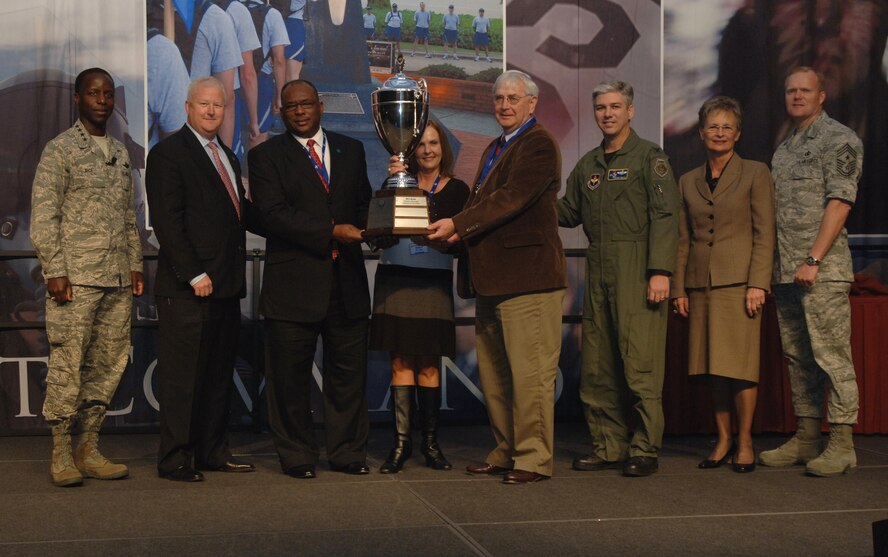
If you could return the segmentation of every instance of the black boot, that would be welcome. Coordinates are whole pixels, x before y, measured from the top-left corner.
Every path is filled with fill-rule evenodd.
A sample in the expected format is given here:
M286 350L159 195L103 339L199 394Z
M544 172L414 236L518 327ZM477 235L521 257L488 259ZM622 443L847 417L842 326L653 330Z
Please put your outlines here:
M437 434L439 419L439 410L441 402L441 387L426 387L418 386L418 392L419 412L422 430L422 439L421 452L424 456L427 466L437 470L452 470L452 465L445 457L437 441Z
M391 450L387 459L380 468L380 472L386 474L399 473L407 459L411 456L412 449L411 430L411 412L413 405L415 388L412 384L408 386L391 386L391 397L393 416L395 445Z

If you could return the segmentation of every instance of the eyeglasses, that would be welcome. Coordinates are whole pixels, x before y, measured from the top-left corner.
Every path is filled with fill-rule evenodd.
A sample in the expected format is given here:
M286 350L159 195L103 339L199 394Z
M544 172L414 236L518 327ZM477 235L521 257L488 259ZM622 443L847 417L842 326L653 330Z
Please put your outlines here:
M309 110L315 107L319 101L309 100L299 102L293 103L289 103L281 107L281 110L285 112L289 112L297 110L299 107L305 110Z
M736 131L735 127L731 125L718 125L714 124L706 127L705 130L706 133L712 135L719 134L717 133L721 132L725 134L730 134Z
M505 103L511 106L515 105L524 98L534 96L530 94L529 94L519 96L517 95L510 95L506 96L500 95L495 95L493 98L495 105Z

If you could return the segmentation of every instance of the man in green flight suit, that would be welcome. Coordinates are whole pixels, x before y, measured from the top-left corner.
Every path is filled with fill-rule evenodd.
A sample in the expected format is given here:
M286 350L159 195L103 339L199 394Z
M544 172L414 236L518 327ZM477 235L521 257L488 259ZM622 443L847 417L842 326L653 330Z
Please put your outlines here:
M569 176L565 196L558 201L559 226L574 227L581 224L590 244L586 253L586 288L583 310L583 334L580 394L593 444L592 453L573 460L573 469L590 471L621 467L625 476L646 476L656 472L663 431L662 392L665 364L665 342L670 278L675 262L678 239L679 195L667 157L657 145L640 138L630 126L634 113L632 86L619 80L600 84L593 91L595 119L604 137L602 144L582 157ZM628 430L626 401L631 401L635 414L635 430L632 436Z

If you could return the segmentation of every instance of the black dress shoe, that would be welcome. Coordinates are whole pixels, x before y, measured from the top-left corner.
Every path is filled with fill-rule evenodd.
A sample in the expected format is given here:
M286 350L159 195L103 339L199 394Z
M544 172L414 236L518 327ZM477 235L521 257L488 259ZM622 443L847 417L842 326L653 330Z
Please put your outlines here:
M593 453L586 456L574 458L572 462L572 469L580 471L599 471L609 469L617 469L622 465L622 461L606 461Z
M482 475L503 475L511 471L511 469L498 466L486 463L470 465L466 466L466 471L471 474Z
M641 456L635 456L629 458L623 466L623 475L631 477L641 477L648 476L658 471L658 461L657 457Z
M753 459L751 463L740 463L736 462L736 455L732 461L732 468L734 472L739 473L750 473L754 471L756 467L756 458L754 450L753 453Z
M199 482L204 480L204 476L192 467L183 465L170 472L160 473L160 477L173 481L188 482Z
M198 466L198 470L215 471L235 473L255 472L255 467L253 464L233 458L230 458L229 460L218 466Z
M367 474L371 471L364 461L360 461L356 462L353 462L343 466L331 466L331 470L342 472L347 474L356 475L362 475Z
M732 444L729 449L722 458L718 460L706 459L698 463L698 469L711 469L721 467L729 458L735 454L736 449L736 445Z
M299 465L290 467L285 470L285 473L290 476L299 479L313 479L316 477L315 466L310 464L306 464L304 465Z
M537 482L549 479L549 477L535 472L533 472L515 469L506 473L503 478L503 483L508 484L520 484Z

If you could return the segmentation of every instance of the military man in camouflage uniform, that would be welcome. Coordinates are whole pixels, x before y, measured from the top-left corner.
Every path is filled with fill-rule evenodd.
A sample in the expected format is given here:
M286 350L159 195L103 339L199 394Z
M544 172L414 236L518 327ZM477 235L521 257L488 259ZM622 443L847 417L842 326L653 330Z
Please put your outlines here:
M131 166L125 145L106 134L106 124L114 110L114 82L104 69L92 68L81 72L75 80L74 100L80 116L74 126L47 143L36 171L32 195L31 239L38 256L47 285L46 328L50 351L43 416L52 429L53 443L51 474L53 483L60 486L80 485L84 476L105 479L121 478L129 474L126 466L107 461L98 450L98 432L127 362L130 344L132 295L141 296L143 287L141 248L135 220ZM72 454L70 433L75 419L79 419L81 433L76 451Z
M604 136L603 144L582 157L568 178L565 196L558 201L559 224L566 228L582 224L590 243L586 253L586 288L583 311L582 369L579 388L594 449L590 455L573 459L573 469L590 471L621 467L625 476L646 476L656 472L664 427L662 406L669 279L675 264L678 240L679 194L667 157L659 146L638 137L630 125L634 112L632 86L615 80L600 85L593 90L595 118ZM629 400L635 413L635 432L630 438L627 422Z
M802 67L790 71L785 83L786 107L794 126L792 133L778 147L773 157L772 166L776 187L777 246L774 269L775 292L783 350L788 360L794 408L798 423L797 434L781 447L761 453L759 463L769 466L806 465L806 473L817 476L835 476L856 468L856 455L853 447L852 427L858 419L858 392L850 345L850 305L848 294L853 279L851 257L844 224L854 202L863 162L862 143L853 131L829 117L823 110L825 95L822 76L810 68ZM827 449L820 454L820 434L826 386L829 390L828 415L830 434Z

